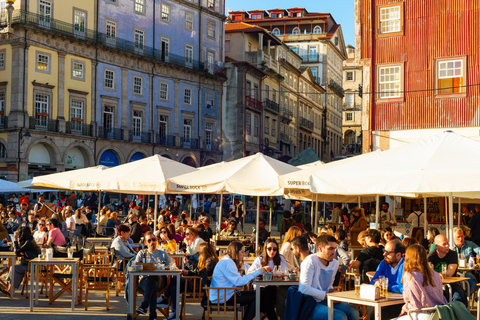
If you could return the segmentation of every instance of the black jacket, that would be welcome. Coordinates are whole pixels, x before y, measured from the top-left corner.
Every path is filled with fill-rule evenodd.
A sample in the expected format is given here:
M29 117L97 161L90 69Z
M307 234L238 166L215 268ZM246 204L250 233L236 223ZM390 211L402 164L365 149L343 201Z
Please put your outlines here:
M28 265L28 261L33 259L35 258L40 254L41 250L37 244L36 243L33 237L30 237L21 247L18 241L14 241L14 252L15 252L17 256L22 256L22 257L21 261L22 265Z
M142 229L139 223L138 222L134 222L131 226L130 238L135 242L133 243L139 243L142 236Z

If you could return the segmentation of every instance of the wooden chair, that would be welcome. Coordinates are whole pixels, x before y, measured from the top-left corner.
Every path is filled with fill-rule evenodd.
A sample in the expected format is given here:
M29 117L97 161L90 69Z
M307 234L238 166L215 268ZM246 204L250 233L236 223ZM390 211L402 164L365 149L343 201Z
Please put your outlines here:
M186 303L201 303L202 299L202 279L198 276L182 276L185 280L184 292L181 294L182 298L181 309L181 315L182 319L186 319L185 315L186 311ZM192 291L187 291L189 283L193 285Z
M30 261L28 265L28 269L25 273L22 282L22 288L21 295L23 295L25 291L25 297L27 299L29 298L29 294L28 292L29 288L30 276ZM48 297L48 288L47 283L48 285L47 278L47 270L43 268L42 269L39 273L39 280L42 284L40 294L43 294L43 290L45 286L45 296Z
M88 297L89 291L106 291L106 309L109 310L110 304L110 290L111 280L115 273L114 269L110 264L105 265L99 264L85 264L83 267L83 279L85 291L85 310L88 310Z
M134 281L134 283L130 285L134 285L134 297L128 299L132 299L133 306L133 310L136 310L136 294L137 292L143 295L144 291L140 288L138 286L137 281ZM157 298L161 296L162 294L166 292L170 283L170 279L171 278L167 277L167 282L164 287L157 292ZM165 318L169 318L169 309L167 308L157 308L162 314ZM136 312L134 315L134 320L138 315Z
M243 288L236 287L232 288L221 287L217 288L209 287L204 287L205 291L207 295L207 320L215 318L230 318L236 320L238 320L238 308L241 305L237 305L236 297L237 295L237 291L243 291ZM228 296L227 295L227 291L234 291L233 298L233 305L227 304L226 299L223 303L218 301L214 303L210 301L210 290L217 290L217 297L219 297L222 291L224 297Z

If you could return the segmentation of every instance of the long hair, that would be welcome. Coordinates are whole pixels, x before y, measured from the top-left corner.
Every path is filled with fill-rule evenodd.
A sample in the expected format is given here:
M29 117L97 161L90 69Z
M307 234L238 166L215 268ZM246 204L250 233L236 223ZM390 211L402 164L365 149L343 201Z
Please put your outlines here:
M274 238L268 238L265 242L263 251L262 256L262 264L261 262L262 267L267 265L268 263L269 257L267 251L267 245L271 243L273 243L276 245L277 249L276 253L272 260L275 266L280 266L281 262L281 259L279 251L280 251L278 244Z
M219 260L218 256L215 251L213 245L207 242L204 242L199 245L199 254L200 252L198 263L198 270L202 270L202 269L206 268L207 263L209 260L213 260L217 263Z
M436 285L433 280L432 271L428 264L427 255L426 250L422 246L417 244L413 244L406 249L405 259L404 266L404 272L417 271L423 275L423 288L429 285L433 287Z
M20 226L18 229L18 238L20 246L21 246L26 243L29 239L33 237L30 228L26 226Z
M430 244L434 242L434 238L439 234L440 234L439 230L435 227L431 227L427 229L429 230L428 231L432 234L432 240L429 240L429 242Z
M237 241L232 241L228 246L226 252L235 263L238 269L239 270L240 270L243 263L243 260L240 259L239 254L239 253L244 246L241 242Z
M76 208L75 213L76 218L80 219L81 217L81 213L82 215L81 209L77 209Z
M286 244L284 243L290 242L296 237L301 235L302 234L302 230L299 227L295 226L291 226L288 230L285 235L284 242L283 240L282 246Z
M355 213L360 213L360 216L358 217L363 217L361 216L365 217L364 209L357 206L352 209L352 213L357 212Z
M167 237L169 241L173 239L173 237L168 227L166 226L164 226L160 228L159 232L161 233L162 230L165 230L166 232ZM161 239L160 237L160 233L159 235L159 239Z

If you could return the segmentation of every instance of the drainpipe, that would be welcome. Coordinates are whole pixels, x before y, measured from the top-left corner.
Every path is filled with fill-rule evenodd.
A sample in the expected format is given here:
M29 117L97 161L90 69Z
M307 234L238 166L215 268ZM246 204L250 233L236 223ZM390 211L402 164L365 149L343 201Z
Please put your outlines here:
M247 111L246 104L246 85L247 81L246 79L247 71L245 71L244 76L244 82L243 89L244 87L243 93L244 109L244 115L243 136L244 134L243 142L243 146L244 152L243 157L247 156L246 155L246 131L247 133L246 124L246 115Z

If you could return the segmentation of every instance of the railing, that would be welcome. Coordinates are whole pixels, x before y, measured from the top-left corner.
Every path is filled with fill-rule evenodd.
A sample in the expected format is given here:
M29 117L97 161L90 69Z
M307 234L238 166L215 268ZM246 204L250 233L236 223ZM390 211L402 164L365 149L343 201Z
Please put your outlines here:
M263 106L262 102L257 100L252 97L248 96L246 96L245 99L246 99L246 103L247 107L248 107L261 112L263 111Z
M287 122L291 122L293 119L293 112L287 109L282 109L281 114L282 120Z
M148 132L141 132L133 130L129 130L129 141L141 143L151 143L151 134Z
M305 119L307 118L300 117L300 126L309 131L313 131L314 123L312 121Z
M267 99L265 99L264 105L265 109L269 109L268 110L278 114L279 112L279 104L271 100Z
M3 115L0 115L0 129L6 129L8 126L8 117Z
M339 94L339 95L343 97L345 92L344 93L344 88L343 90L342 86L332 79L330 79L328 85L331 88Z
M245 52L245 55L246 61L252 64L257 65L259 63L260 63L258 59L258 51L252 51L248 52Z
M303 60L303 62L319 62L321 61L320 56L319 54L312 55L308 54L310 55L300 55L300 56Z
M58 120L52 120L47 117L43 116L33 117L29 117L29 128L32 129L45 131L54 132L58 132Z
M221 151L221 142L219 141L206 141L204 138L203 143L203 147L202 149L206 151L212 151L217 152Z
M75 121L67 121L66 124L66 133L68 134L72 134L88 136L93 136L93 125L88 125L81 122Z
M158 60L184 67L198 71L205 71L204 63L196 60L191 61L187 61L184 56L170 53L164 53L160 50L141 45L141 48L135 46L135 42L117 38L109 38L106 34L89 29L83 28L80 31L78 26L41 15L21 10L15 10L13 15L12 24L20 24L27 25L46 30L52 32L102 45L147 58Z
M281 132L280 135L280 140L284 142L285 143L289 144L291 143L291 139L289 135L285 133Z
M156 144L168 146L176 146L176 137L173 135L163 135L157 134L156 137Z
M181 140L181 146L182 148L193 149L199 149L199 139L191 138L187 139L183 138Z
M345 109L361 109L361 104L344 104L343 107Z
M123 129L117 128L111 128L100 126L98 128L98 137L104 139L123 140L124 140L124 133Z

